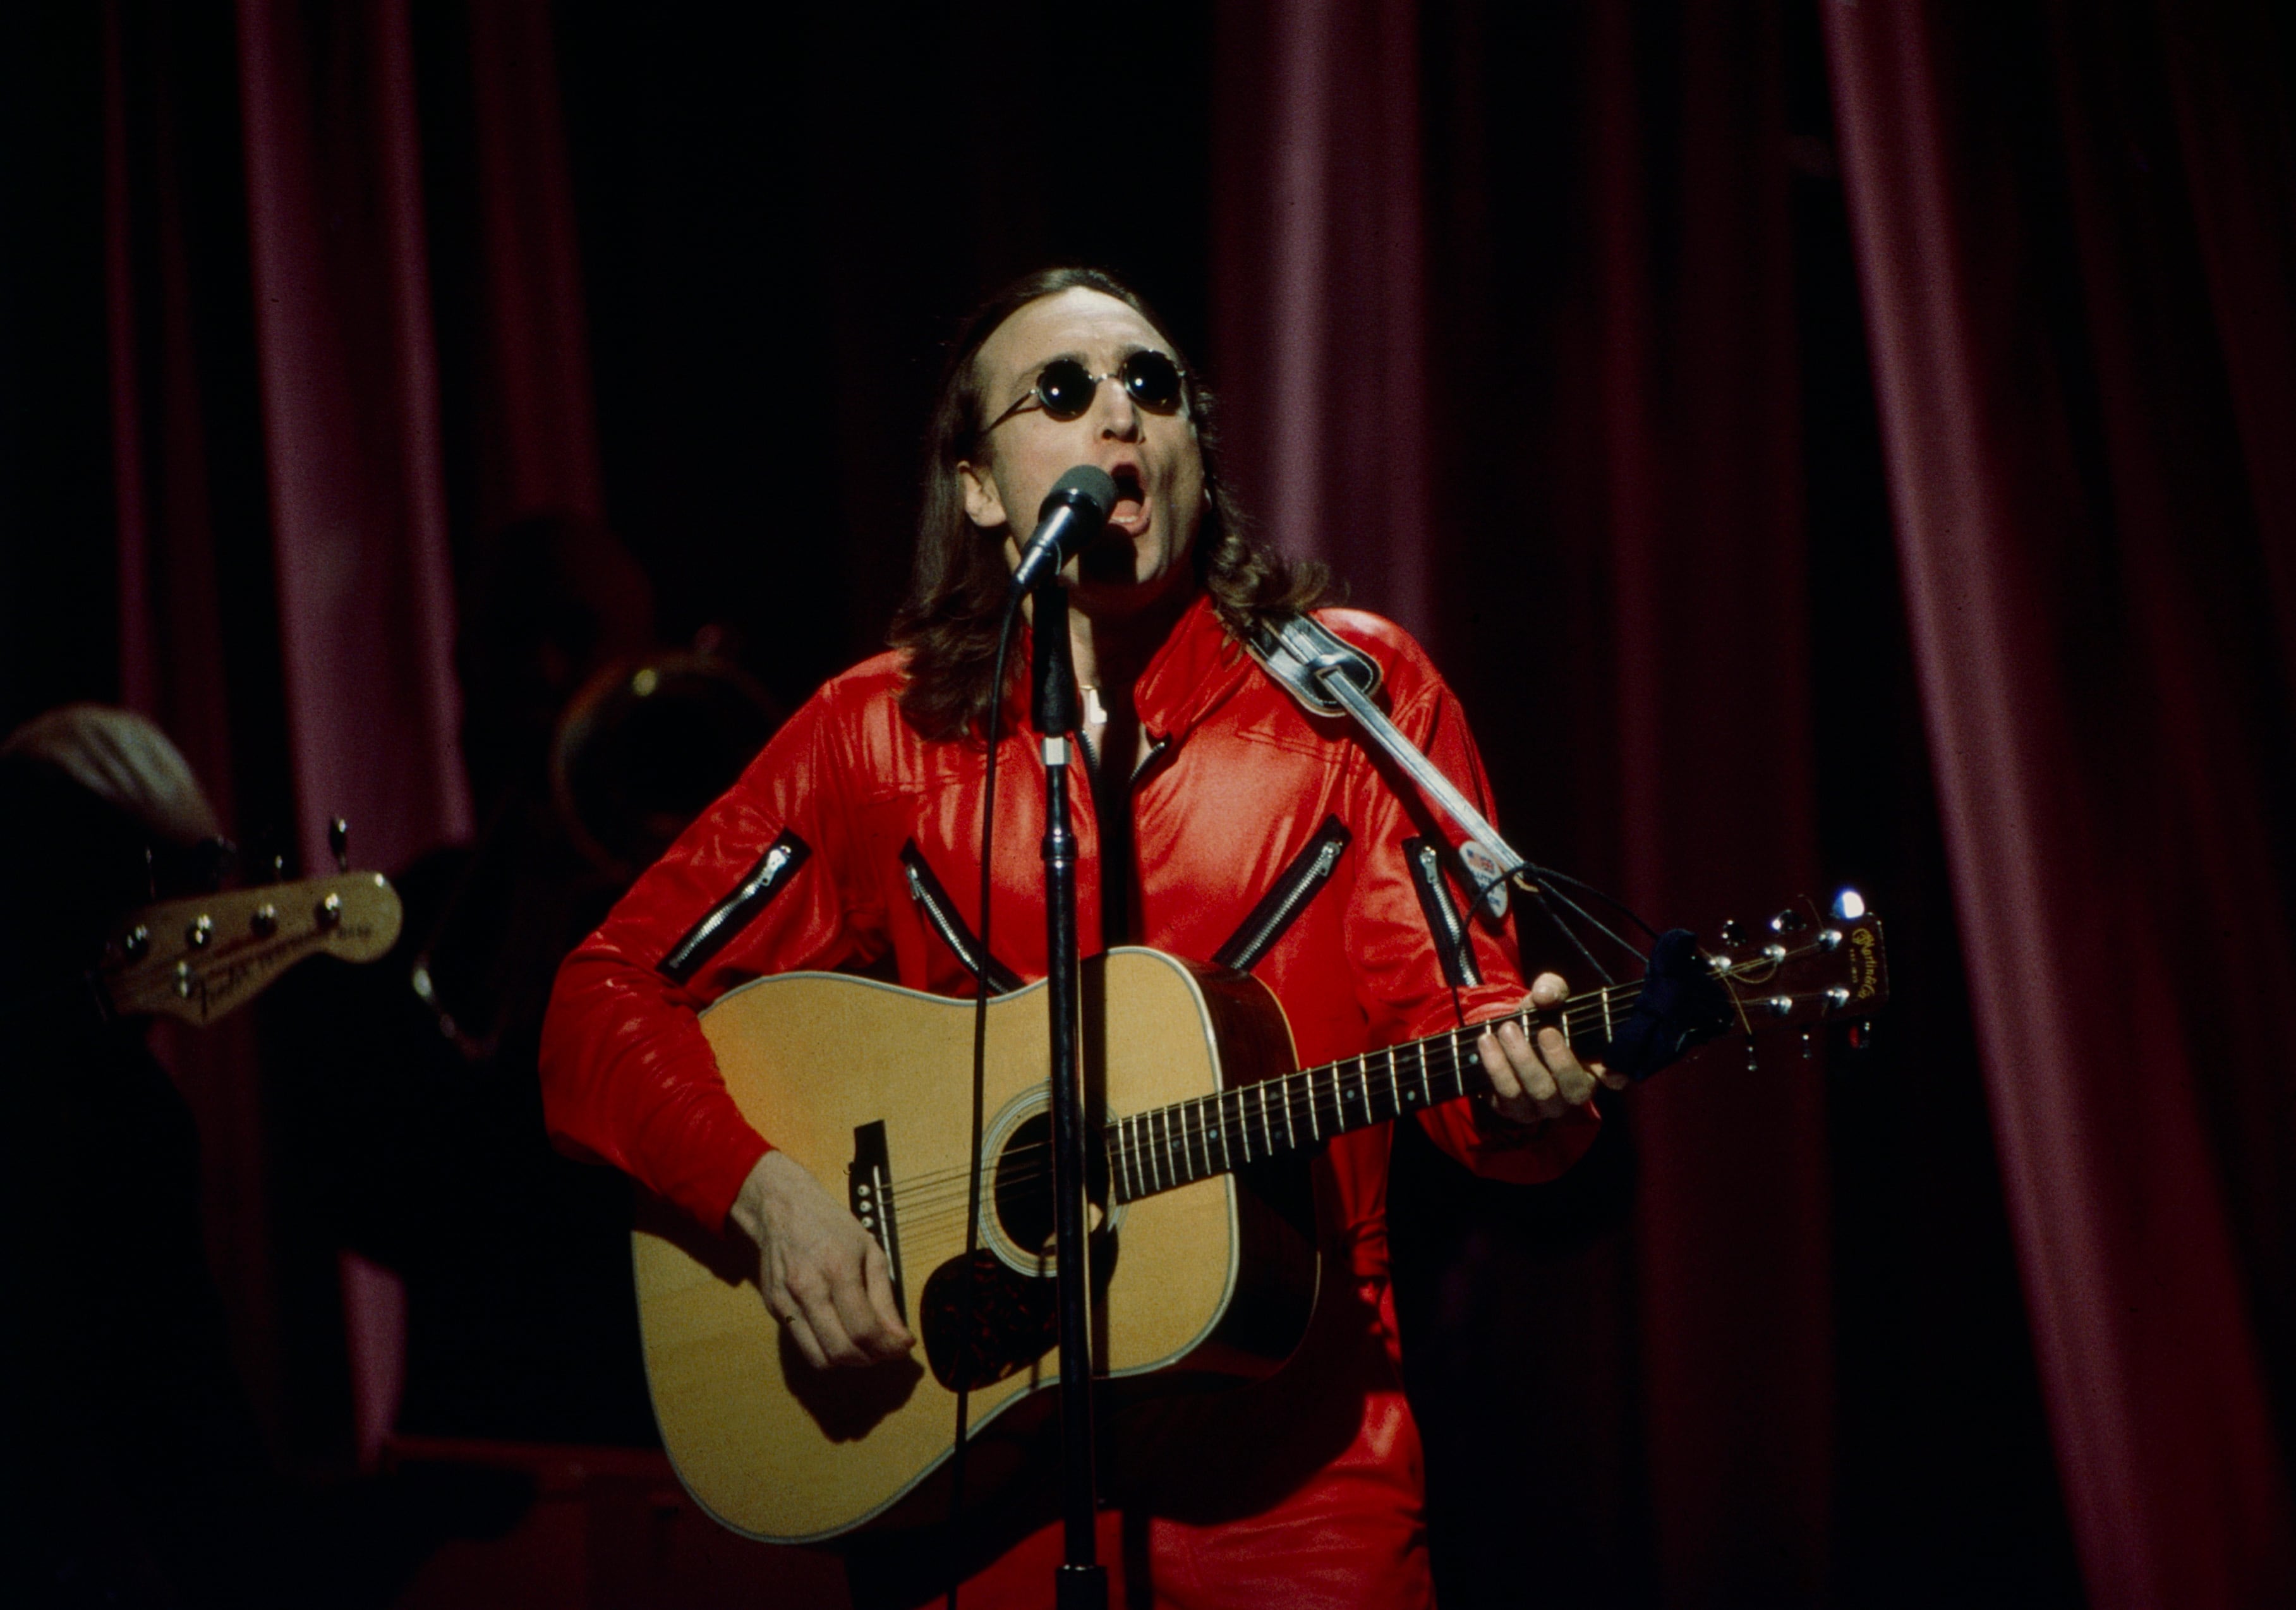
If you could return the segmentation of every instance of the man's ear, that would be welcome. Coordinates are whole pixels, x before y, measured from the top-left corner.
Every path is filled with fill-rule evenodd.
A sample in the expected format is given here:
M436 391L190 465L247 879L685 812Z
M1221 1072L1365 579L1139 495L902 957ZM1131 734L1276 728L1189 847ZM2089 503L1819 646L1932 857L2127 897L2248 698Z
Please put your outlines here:
M969 462L959 462L956 471L963 485L965 508L968 516L977 527L988 530L1010 524L993 476L985 466L978 466Z

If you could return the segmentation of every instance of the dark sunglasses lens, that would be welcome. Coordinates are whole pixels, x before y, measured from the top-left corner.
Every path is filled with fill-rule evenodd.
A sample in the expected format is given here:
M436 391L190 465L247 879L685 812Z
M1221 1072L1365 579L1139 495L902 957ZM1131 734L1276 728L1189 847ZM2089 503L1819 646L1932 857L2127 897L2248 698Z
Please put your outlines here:
M1037 393L1045 412L1054 420L1067 421L1078 418L1090 408L1096 383L1083 364L1072 359L1060 359L1047 365L1037 378Z
M1166 354L1146 349L1129 356L1122 370L1128 393L1137 405L1156 412L1168 412L1179 406L1182 377L1175 364Z

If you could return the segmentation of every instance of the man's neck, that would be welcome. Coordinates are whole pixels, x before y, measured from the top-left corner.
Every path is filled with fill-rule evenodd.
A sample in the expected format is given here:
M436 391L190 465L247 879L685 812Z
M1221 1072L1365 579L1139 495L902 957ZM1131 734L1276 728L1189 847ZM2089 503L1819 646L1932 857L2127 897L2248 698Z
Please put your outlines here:
M1089 612L1072 604L1069 618L1073 660L1078 684L1098 689L1103 702L1129 704L1131 688L1195 599L1194 588L1142 610L1118 613Z

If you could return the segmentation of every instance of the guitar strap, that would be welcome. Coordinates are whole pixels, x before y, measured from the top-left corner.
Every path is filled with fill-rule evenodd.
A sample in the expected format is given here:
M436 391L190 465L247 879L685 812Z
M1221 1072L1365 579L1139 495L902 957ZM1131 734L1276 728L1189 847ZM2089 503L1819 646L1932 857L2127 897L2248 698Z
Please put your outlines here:
M1395 727L1374 701L1382 676L1375 661L1306 614L1293 613L1258 623L1244 645L1266 672L1313 716L1347 715L1365 735L1408 774L1428 797L1468 835L1458 854L1474 885L1472 903L1480 903L1495 920L1505 917L1508 903L1508 882L1527 865L1436 766Z

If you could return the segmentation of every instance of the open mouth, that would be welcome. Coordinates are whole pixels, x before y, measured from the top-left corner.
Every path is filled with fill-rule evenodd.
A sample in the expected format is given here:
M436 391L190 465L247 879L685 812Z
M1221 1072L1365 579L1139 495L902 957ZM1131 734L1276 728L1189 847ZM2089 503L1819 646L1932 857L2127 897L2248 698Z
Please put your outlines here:
M1137 465L1121 464L1111 469L1111 473L1116 486L1118 497L1109 517L1108 528L1129 537L1137 537L1147 530L1148 515L1146 495Z

